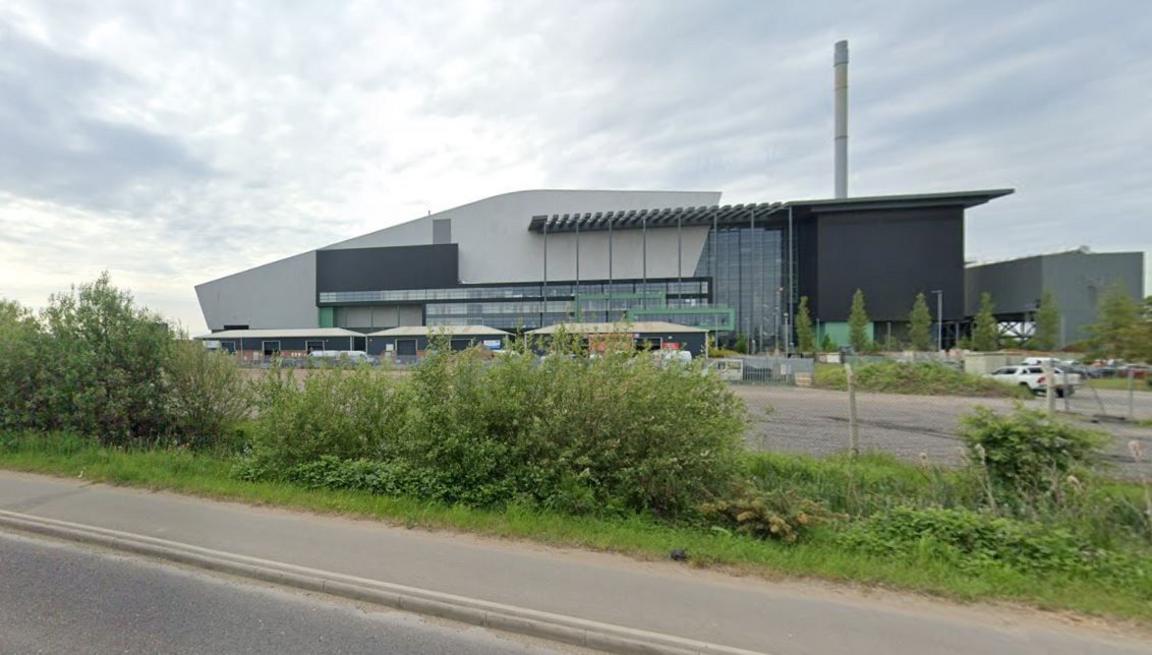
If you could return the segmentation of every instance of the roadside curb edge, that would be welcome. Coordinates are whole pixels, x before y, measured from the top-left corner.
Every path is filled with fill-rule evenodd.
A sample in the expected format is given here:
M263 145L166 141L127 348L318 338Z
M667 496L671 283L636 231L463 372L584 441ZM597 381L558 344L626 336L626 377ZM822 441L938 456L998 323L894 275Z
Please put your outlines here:
M257 580L384 606L403 611L624 655L765 655L757 652L497 603L361 578L246 556L233 554L147 536L0 510L0 527L95 545Z

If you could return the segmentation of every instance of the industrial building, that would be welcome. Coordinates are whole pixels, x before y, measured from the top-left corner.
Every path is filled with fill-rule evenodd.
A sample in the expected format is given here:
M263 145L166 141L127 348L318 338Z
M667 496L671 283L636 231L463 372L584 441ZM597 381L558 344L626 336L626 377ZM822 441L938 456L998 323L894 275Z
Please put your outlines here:
M707 338L708 330L660 321L642 321L628 324L603 322L559 323L533 330L528 333L539 338L547 339L561 332L579 339L586 348L592 353L616 347L645 350L669 350L689 352L695 357L707 356Z
M502 330L525 331L570 321L664 321L714 331L723 342L744 335L756 350L789 347L796 304L805 295L820 330L844 342L851 297L857 287L865 293L875 335L905 321L915 293L938 291L945 322L960 322L965 316L964 223L967 210L1012 192L1008 189L722 205L719 192L563 190L534 190L502 194L306 252L196 286L196 292L210 330L341 328L364 334L395 327L485 325Z
M1094 253L1085 248L1072 251L1032 256L1004 261L968 266L965 275L967 314L972 317L978 312L982 293L989 293L995 307L995 314L1005 333L1013 337L1026 338L1032 334L1035 313L1045 292L1051 292L1061 316L1059 343L1061 347L1091 337L1086 328L1096 322L1099 300L1111 285L1119 284L1138 302L1144 298L1144 252Z
M451 350L457 351L480 345L492 350L501 350L505 341L511 335L505 331L481 325L469 325L467 326L409 326L397 327L370 333L367 337L367 350L369 354L401 360L405 358L417 358L428 350L430 341L436 338L442 338Z
M302 358L314 351L341 351L364 350L366 342L364 334L344 329L329 327L321 328L240 329L232 329L217 331L199 338L212 347L237 355L242 359L249 360L275 357Z

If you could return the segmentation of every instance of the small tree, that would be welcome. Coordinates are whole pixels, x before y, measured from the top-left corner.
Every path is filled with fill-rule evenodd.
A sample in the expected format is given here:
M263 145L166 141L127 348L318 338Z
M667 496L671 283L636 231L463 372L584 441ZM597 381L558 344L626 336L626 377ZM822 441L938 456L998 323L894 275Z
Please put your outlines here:
M972 332L971 341L972 349L978 351L995 351L999 345L998 324L994 314L994 306L991 295L986 292L981 294L980 308L976 317Z
M742 333L738 334L732 349L739 353L746 354L748 353L748 341L747 336Z
M858 288L853 295L851 309L849 317L850 343L855 352L865 352L871 349L871 339L868 333L868 328L871 322L866 310L864 293Z
M1121 283L1117 282L1108 287L1099 304L1097 322L1088 328L1092 336L1090 341L1093 351L1100 356L1124 358L1139 357L1144 345L1140 343L1141 329L1141 308L1135 299L1131 297Z
M918 351L927 351L933 349L932 328L932 319L925 296L922 292L916 295L913 306L909 315L909 336L912 348Z
M822 338L820 344L820 348L821 352L835 352L837 349L837 344L830 334L825 333Z
M809 311L807 296L801 296L796 313L795 325L798 350L802 353L810 353L814 351L815 345L815 336Z
M1050 291L1043 291L1034 319L1035 326L1034 333L1029 345L1032 349L1048 351L1054 350L1059 346L1060 334L1060 314L1053 295Z

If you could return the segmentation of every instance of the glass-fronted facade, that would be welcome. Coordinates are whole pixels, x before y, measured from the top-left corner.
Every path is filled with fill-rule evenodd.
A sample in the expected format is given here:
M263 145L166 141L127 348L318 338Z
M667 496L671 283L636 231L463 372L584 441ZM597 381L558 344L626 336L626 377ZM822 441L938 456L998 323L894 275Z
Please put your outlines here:
M691 277L657 279L556 281L531 283L464 285L445 288L326 292L317 295L320 307L407 306L422 312L425 325L485 325L506 330L529 330L561 322L665 321L714 330L722 343L732 344L742 335L754 351L784 346L790 329L787 265L788 236L785 224L750 221L746 224L722 223L711 227ZM337 327L360 328L364 326L341 323L343 316L353 316L353 312L336 310Z
M784 344L788 330L788 297L789 291L785 262L787 243L785 230L776 225L756 225L751 223L747 225L721 225L710 231L695 272L696 277L707 277L714 280L714 302L716 306L730 308L733 313L734 326L730 334L721 336L733 340L742 335L752 342L754 351Z
M320 305L338 307L399 304L423 306L424 323L428 325L485 325L506 330L531 329L566 321L611 322L630 320L663 320L715 329L727 328L732 324L729 311L711 311L711 284L709 279L685 278L681 279L559 281L547 283L525 283L502 285L474 285L437 289L325 292L319 294ZM336 327L359 328L363 325L339 325L345 312L336 311Z

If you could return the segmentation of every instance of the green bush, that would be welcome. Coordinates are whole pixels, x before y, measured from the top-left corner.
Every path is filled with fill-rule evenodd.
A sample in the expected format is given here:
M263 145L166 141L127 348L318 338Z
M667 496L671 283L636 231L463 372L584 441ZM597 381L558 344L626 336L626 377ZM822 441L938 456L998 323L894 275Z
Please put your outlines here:
M106 272L94 282L53 296L37 320L8 306L5 312L2 352L15 358L4 366L21 368L20 372L0 378L3 423L8 427L74 431L93 436L113 445L156 440L169 432L163 368L173 336L169 326L156 315L135 306L130 294L112 287Z
M904 394L935 395L959 395L985 397L1020 397L1021 389L989 379L967 373L947 365L929 362L919 363L905 363L893 361L858 364L854 368L858 391ZM813 382L814 386L828 389L847 390L846 372L842 366L817 366Z
M452 353L442 349L428 358L409 377L393 377L370 371L312 371L303 386L275 370L258 388L258 415L253 428L253 475L276 478L298 475L296 467L329 456L342 461L381 462L389 471L384 477L409 490L406 475L434 480L434 488L416 485L420 495L481 505L524 500L567 512L646 511L669 517L692 512L701 502L723 494L739 468L745 416L742 403L723 382L699 366L661 366L648 353L610 352L594 359L559 350L541 361L527 347L491 360L474 351Z
M961 435L967 445L971 460L985 471L989 485L1005 500L1034 506L1043 501L1059 500L1069 485L1083 484L1078 478L1069 479L1069 474L1087 470L1098 450L1108 440L1105 434L1048 417L1042 411L1025 409L1018 406L1014 413L1002 415L981 407L961 419Z
M199 447L224 443L236 433L237 427L247 414L250 405L246 386L235 359L226 353L207 350L200 342L180 341L173 344L164 363L167 407L173 435L178 443Z
M1146 597L1152 597L1152 560L1145 555L1096 547L1087 539L1066 529L959 509L924 509L898 508L860 522L839 536L842 544L869 554L888 556L920 556L946 559L962 570L974 571L995 565L1024 572L1106 577L1143 590Z
M47 307L38 316L12 302L0 301L0 430L37 430L50 433L73 432L97 439L104 444L117 446L164 443L201 446L232 436L246 409L242 380L230 357L205 352L201 344L184 341L160 316L136 305L130 293L114 288L106 272L93 282L50 297Z

